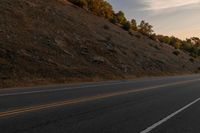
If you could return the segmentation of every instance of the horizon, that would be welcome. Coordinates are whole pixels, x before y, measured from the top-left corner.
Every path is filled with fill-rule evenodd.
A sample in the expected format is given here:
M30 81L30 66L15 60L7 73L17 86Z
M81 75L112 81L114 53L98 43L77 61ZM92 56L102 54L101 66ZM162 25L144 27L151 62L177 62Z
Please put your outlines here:
M126 15L126 16L129 20L133 18L137 20L138 25L142 19L150 23L154 28L154 32L157 34L161 34L169 36L174 36L183 39L194 37L200 37L200 17L198 13L200 12L200 0L170 0L166 1L160 0L128 0L124 1L116 0L108 0L109 3L111 3L113 7L116 12L120 10L124 11Z

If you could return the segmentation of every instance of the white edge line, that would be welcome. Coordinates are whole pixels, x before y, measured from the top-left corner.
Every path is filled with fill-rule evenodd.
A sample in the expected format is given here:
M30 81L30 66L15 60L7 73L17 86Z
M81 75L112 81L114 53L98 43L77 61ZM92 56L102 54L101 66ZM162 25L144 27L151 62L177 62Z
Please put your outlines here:
M177 111L173 113L161 120L151 126L140 132L141 133L149 133L150 132L157 127L166 122L173 117L185 110L196 103L200 101L200 98L199 98L195 100L182 108Z

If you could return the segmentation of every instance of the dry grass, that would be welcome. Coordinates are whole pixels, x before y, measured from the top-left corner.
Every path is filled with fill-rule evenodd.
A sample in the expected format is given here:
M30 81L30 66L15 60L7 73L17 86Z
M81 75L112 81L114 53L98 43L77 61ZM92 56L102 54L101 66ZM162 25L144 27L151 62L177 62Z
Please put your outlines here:
M81 82L114 79L120 79L130 77L152 76L188 73L191 73L198 70L200 62L198 58L193 62L190 61L190 56L186 53L180 51L179 57L173 54L175 49L167 45L155 42L137 32L129 33L103 19L93 15L89 12L79 8L63 0L1 0L0 3L0 87L27 86L38 84Z

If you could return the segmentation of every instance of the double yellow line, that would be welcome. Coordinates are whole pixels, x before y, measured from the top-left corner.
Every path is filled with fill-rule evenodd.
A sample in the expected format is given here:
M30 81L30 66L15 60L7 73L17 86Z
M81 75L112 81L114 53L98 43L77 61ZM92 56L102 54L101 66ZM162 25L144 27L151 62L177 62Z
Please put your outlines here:
M168 87L176 85L184 84L196 81L199 81L200 79L196 79L194 80L183 81L172 83L171 83L160 85L149 87L139 89L135 89L124 91L117 92L111 93L100 95L93 96L80 98L68 100L57 102L42 105L38 105L30 107L26 107L18 109L10 110L11 111L0 112L0 118L6 117L10 117L15 115L19 115L19 114L31 112L53 108L64 106L75 104L87 102L103 99L104 99L117 96L124 95L132 93L140 92L150 90L166 87Z

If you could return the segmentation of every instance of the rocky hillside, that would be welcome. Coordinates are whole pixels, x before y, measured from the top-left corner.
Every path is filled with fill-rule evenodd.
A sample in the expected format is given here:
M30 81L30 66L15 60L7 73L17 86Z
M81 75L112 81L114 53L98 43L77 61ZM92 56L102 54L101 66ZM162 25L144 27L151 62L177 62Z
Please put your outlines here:
M87 11L69 3L65 0L0 0L0 87L6 87L39 84L90 81L113 79L132 78L134 77L147 76L179 74L198 72L200 65L200 59L194 59L186 52L178 51L168 45L156 42L136 32L130 33L102 18L98 17Z

